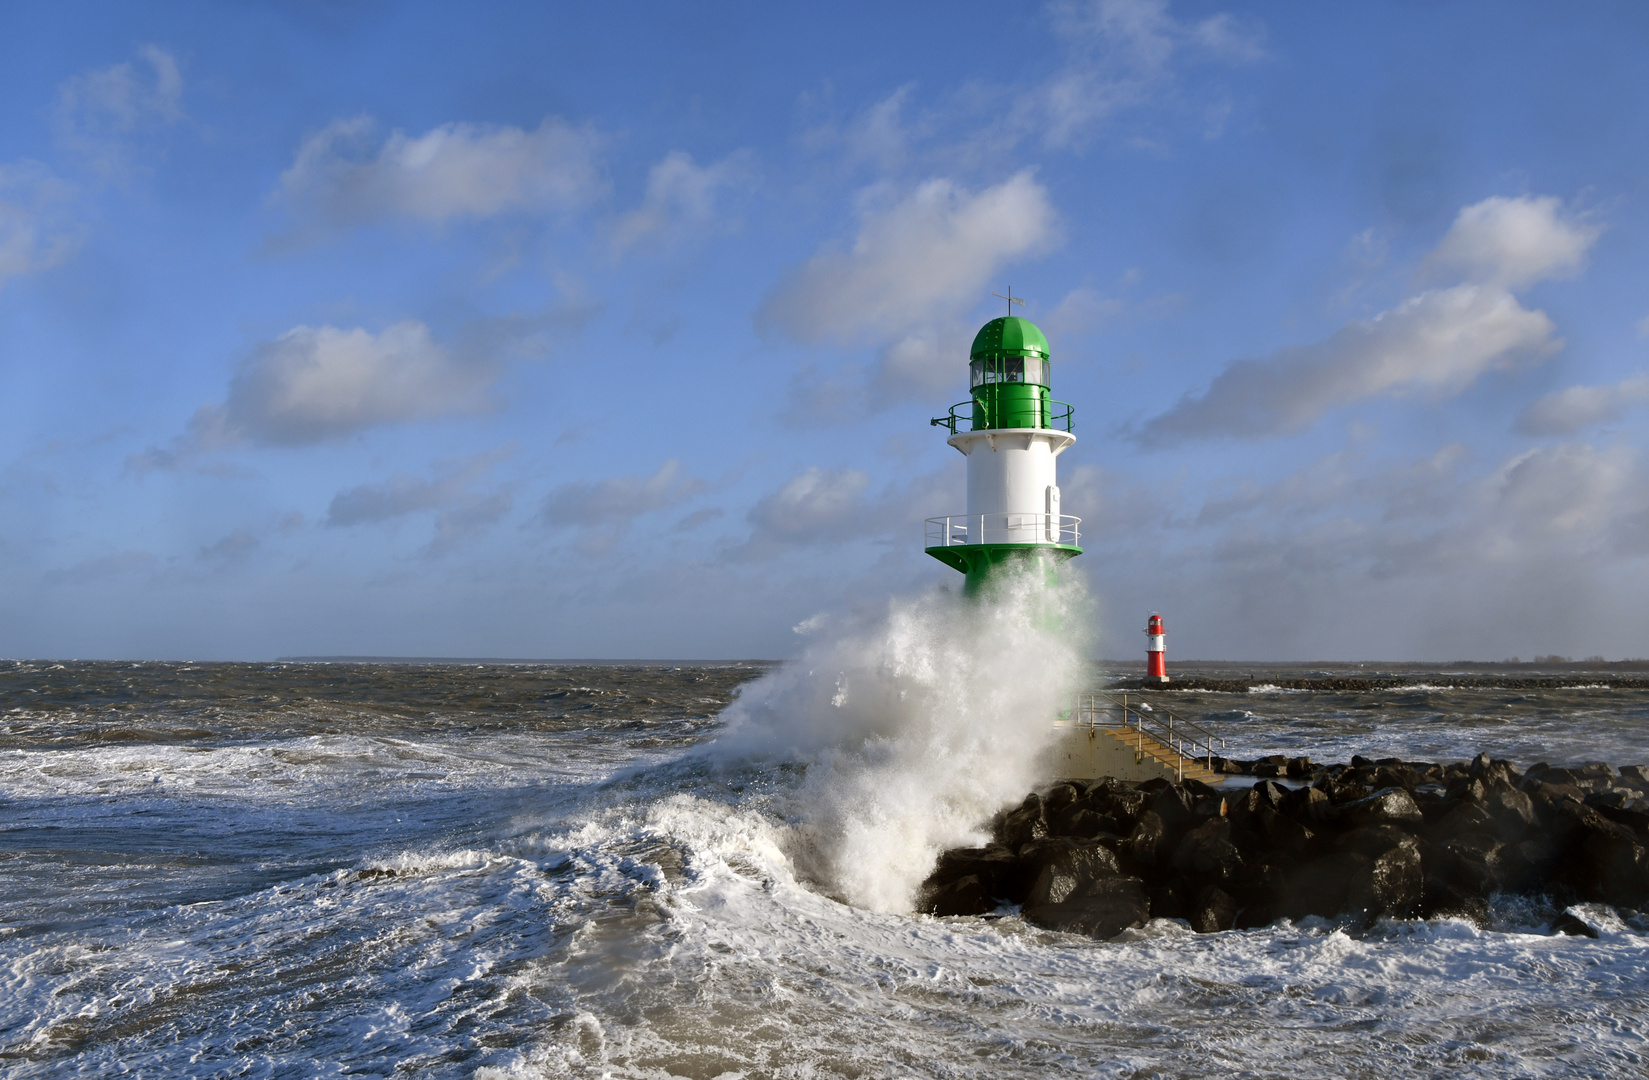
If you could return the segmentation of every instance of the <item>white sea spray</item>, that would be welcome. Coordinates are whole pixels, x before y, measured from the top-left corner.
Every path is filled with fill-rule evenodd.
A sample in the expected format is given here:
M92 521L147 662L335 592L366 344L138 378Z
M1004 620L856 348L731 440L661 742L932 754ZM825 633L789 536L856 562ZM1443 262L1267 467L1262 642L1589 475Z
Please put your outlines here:
M781 808L796 826L791 845L799 873L853 904L880 912L908 911L939 850L984 840L981 827L992 813L1039 782L1038 760L1053 736L1052 723L1080 685L1088 597L1080 578L1066 572L1057 587L1048 588L1039 572L1002 575L978 600L941 592L893 601L874 615L824 622L802 656L748 687L726 714L729 728L714 750L726 758L785 758L806 762L807 776Z

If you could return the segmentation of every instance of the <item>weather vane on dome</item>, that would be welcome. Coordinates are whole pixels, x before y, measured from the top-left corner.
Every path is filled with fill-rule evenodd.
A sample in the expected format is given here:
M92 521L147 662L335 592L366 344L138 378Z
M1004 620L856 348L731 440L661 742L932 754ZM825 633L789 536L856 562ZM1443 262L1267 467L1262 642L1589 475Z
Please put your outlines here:
M1004 299L1008 302L1008 313L1011 317L1013 313L1013 305L1017 304L1021 306L1025 306L1025 299L1013 297L1010 285L1006 295L993 293L993 296Z

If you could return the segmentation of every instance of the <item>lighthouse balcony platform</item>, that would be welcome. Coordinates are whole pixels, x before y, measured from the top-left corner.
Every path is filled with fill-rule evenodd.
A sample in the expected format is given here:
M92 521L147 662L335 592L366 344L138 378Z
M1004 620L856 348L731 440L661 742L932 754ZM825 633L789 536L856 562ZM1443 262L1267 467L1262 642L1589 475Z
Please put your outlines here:
M1079 548L1081 518L1073 516L1043 513L998 513L994 514L948 516L925 519L925 547L974 546L988 544L1033 544Z

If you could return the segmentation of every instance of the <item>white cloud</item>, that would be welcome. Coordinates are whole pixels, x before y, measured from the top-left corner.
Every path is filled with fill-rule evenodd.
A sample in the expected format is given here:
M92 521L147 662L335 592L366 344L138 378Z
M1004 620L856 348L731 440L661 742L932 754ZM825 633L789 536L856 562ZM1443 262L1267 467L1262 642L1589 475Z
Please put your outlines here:
M1468 279L1517 290L1546 279L1573 276L1583 269L1587 253L1601 232L1567 213L1557 197L1524 197L1492 197L1462 209L1448 232L1427 260L1428 270L1461 272Z
M1066 478L1066 505L1085 517L1083 534L1091 557L1104 564L1107 605L1128 609L1160 608L1180 637L1179 655L1212 658L1489 659L1533 651L1636 656L1648 622L1637 599L1649 575L1649 461L1636 447L1551 444L1475 467L1468 449L1454 443L1399 461L1365 460L1361 443L1310 462L1288 476L1262 482L1227 476L1197 485L1201 512L1170 484L1153 493L1171 512L1155 515L1147 505L1126 514L1136 528L1108 529L1092 519L1111 513L1077 505L1078 476Z
M1371 319L1351 322L1322 343L1282 350L1267 357L1231 362L1199 398L1188 395L1172 408L1147 423L1140 434L1147 443L1163 444L1219 436L1258 438L1304 429L1335 407L1373 397L1422 389L1443 395L1460 391L1487 371L1508 366L1521 356L1546 357L1562 345L1545 313L1525 309L1509 293L1485 286L1461 285L1449 289L1425 292Z
M131 549L108 555L87 559L63 568L49 571L44 575L47 581L53 583L79 584L132 575L158 569L160 560L152 553L141 550Z
M1334 408L1375 397L1425 391L1435 396L1458 393L1489 371L1507 368L1524 358L1544 359L1563 346L1550 319L1541 311L1526 309L1510 292L1543 279L1577 272L1598 233L1565 218L1555 198L1490 199L1465 208L1425 265L1433 271L1447 267L1467 277L1462 284L1423 291L1371 319L1351 322L1323 342L1229 363L1201 396L1186 395L1178 404L1145 424L1140 435L1146 443L1164 444L1209 437L1263 438L1308 427Z
M745 155L734 155L707 166L696 165L689 154L673 151L651 168L642 205L622 217L617 224L613 241L615 248L622 251L645 239L655 238L679 227L705 224L713 217L717 195L721 190L743 181L748 167Z
M337 121L307 140L281 178L279 201L312 221L341 228L385 218L400 217L436 224L460 217L484 218L507 212L566 212L586 205L605 190L599 159L601 140L594 132L549 116L532 132L516 127L451 122L414 137L397 130L380 142L369 117Z
M1251 63L1264 58L1263 31L1255 21L1220 13L1195 22L1178 20L1169 12L1167 0L1090 0L1054 4L1054 27L1071 52L1070 58L1050 79L1020 101L1016 118L1021 123L1036 122L1051 146L1063 146L1078 141L1093 128L1120 111L1163 98L1174 80L1173 61L1182 54L1229 63Z
M423 322L400 321L376 334L359 327L351 329L299 326L258 347L234 375L226 403L202 407L191 428L204 449L246 441L267 445L302 445L342 438L374 426L476 411L489 406L486 392L501 371L496 359L464 359L438 343Z
M376 333L360 328L299 326L255 347L232 376L226 401L202 406L191 420L187 434L127 458L126 470L136 476L198 464L203 453L242 445L299 446L343 439L371 428L489 410L496 404L489 392L510 362L543 357L580 328L597 306L578 297L576 282L558 282L571 301L539 311L476 319L459 327L451 346L437 341L424 323L408 319ZM222 471L222 463L208 466L206 471Z
M760 499L749 512L748 519L759 535L766 539L793 544L817 543L836 539L858 519L863 519L861 497L870 483L870 477L860 470L845 468L830 470L812 467L788 481L775 492Z
M79 243L80 231L70 217L71 188L38 162L25 161L0 166L0 288L10 278L31 274L60 264L73 254Z
M678 459L668 459L650 476L633 475L613 477L595 481L571 481L558 486L545 498L540 511L540 520L550 531L574 533L581 549L593 555L608 551L622 538L622 531L637 517L687 501L705 490L705 483L689 474Z
M856 540L885 542L894 534L904 534L912 544L918 542L922 519L958 510L961 470L960 460L936 472L915 477L903 485L890 483L873 495L869 474L853 468L826 469L812 466L786 481L777 490L758 499L746 516L752 530L748 541L730 550L733 558L768 558L794 548Z
M1123 313L1128 305L1119 297L1108 297L1090 287L1080 286L1073 289L1048 311L1047 315L1038 320L1038 324L1058 339L1081 334Z
M894 204L866 211L850 250L822 250L790 276L767 301L760 317L802 341L853 340L866 335L896 335L929 326L976 302L993 274L1014 260L1043 253L1059 242L1055 215L1044 188L1027 171L974 194L946 178L930 179Z
M974 332L961 323L951 322L934 329L922 329L904 335L887 346L880 352L869 390L871 408L879 408L908 397L924 397L956 391L967 386L969 351Z
M333 528L379 523L433 510L440 511L435 517L435 536L423 552L432 556L444 554L499 522L513 506L512 494L503 489L484 494L473 489L476 482L513 451L506 448L471 456L439 466L429 479L399 473L383 483L361 485L337 493L330 502L325 524Z
M1566 436L1593 425L1618 421L1627 409L1649 402L1649 376L1636 376L1612 385L1596 386L1574 386L1545 395L1527 408L1518 420L1518 429L1524 433L1539 436Z
M199 561L225 566L245 561L261 544L258 538L247 529L236 529L212 544L200 548L198 554Z
M144 45L138 51L141 64L123 63L78 75L64 82L59 88L53 119L58 142L85 157L92 168L109 179L119 179L131 168L131 138L145 131L182 120L183 81L174 56L154 45Z

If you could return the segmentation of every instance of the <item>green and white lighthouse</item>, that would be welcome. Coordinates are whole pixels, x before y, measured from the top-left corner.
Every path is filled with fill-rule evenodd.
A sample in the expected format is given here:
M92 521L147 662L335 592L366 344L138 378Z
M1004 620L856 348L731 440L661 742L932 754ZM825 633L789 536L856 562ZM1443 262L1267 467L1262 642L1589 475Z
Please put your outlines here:
M1057 456L1074 443L1071 405L1051 399L1049 345L1042 331L1027 319L1011 315L986 322L975 337L970 356L971 397L930 422L951 432L947 442L968 458L967 513L926 520L926 552L966 575L965 592L976 593L994 568L1010 561L1040 562L1050 574L1057 563L1080 554L1080 518L1062 514L1056 468Z

